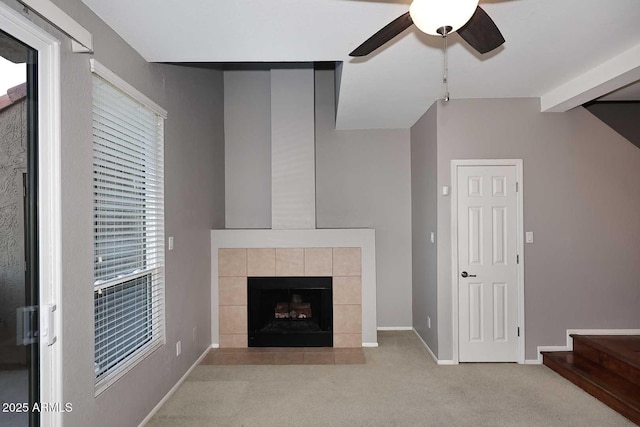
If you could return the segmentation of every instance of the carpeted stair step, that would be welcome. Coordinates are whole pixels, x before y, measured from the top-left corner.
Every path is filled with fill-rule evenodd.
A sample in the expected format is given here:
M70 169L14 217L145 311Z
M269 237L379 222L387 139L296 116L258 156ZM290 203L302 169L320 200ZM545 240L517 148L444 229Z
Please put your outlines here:
M615 410L640 426L640 386L628 381L586 358L572 352L543 352L544 364Z
M640 386L640 336L600 336L578 335L570 335L573 339L573 352L601 366L635 384Z

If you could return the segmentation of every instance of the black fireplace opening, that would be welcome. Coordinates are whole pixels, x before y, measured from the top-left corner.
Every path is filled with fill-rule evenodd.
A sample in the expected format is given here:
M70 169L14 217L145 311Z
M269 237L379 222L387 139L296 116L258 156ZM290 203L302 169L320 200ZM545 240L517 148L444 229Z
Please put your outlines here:
M332 277L248 277L248 347L333 347Z

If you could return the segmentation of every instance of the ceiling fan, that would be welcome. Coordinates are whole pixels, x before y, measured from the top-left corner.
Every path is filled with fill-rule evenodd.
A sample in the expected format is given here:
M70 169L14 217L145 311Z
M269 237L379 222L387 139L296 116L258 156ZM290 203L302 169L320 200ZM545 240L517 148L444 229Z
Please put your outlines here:
M349 54L352 58L366 56L391 40L414 24L423 32L432 35L438 35L445 37L453 32L457 32L470 46L481 54L489 52L499 47L506 41L494 22L482 8L478 6L479 0L413 0L410 6L409 11L397 18L373 35Z

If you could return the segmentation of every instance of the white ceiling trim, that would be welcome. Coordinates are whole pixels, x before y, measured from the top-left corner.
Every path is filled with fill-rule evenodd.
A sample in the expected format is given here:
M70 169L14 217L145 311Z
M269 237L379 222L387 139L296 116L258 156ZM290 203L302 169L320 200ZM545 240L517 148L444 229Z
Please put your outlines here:
M630 84L640 79L640 43L625 52L552 90L541 97L541 112L564 112Z
M76 21L49 0L18 0L25 6L43 18L66 34L72 39L73 51L79 53L93 53L93 39L92 34L83 27Z

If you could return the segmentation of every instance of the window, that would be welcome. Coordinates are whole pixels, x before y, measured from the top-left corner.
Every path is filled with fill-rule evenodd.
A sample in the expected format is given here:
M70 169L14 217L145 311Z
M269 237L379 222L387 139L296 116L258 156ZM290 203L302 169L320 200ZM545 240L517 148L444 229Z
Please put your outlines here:
M95 375L97 393L102 391L164 342L164 255L163 129L166 112L92 59L93 83L93 156L94 210L94 277Z

